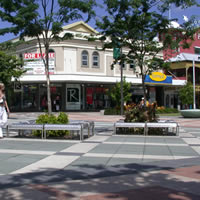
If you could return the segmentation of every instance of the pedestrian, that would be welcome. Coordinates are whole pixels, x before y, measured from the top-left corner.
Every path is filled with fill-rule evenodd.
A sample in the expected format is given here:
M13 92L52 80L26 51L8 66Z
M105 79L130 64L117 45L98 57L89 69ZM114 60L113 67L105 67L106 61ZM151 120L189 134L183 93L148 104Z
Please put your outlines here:
M58 112L60 111L60 96L58 95L57 94L56 98L53 103L54 103L55 111Z
M142 97L142 98L139 105L142 109L143 108L145 107L144 97Z
M41 105L42 111L45 111L47 108L47 99L45 95L44 95L42 99Z
M4 88L5 90L4 84L0 83L0 139L3 139L3 133L2 129L5 125L7 122L7 118L6 107L6 103L7 105L4 93Z

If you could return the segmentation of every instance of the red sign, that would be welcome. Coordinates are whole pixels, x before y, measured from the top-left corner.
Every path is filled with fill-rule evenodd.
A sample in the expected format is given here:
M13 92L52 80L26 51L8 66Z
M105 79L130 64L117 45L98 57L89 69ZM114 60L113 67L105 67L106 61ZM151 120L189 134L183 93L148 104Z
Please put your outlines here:
M25 53L24 56L24 60L40 59L43 57L44 59L46 56L45 52L44 54L43 52L42 57L40 53ZM48 54L50 59L53 58L55 58L55 53L50 53Z

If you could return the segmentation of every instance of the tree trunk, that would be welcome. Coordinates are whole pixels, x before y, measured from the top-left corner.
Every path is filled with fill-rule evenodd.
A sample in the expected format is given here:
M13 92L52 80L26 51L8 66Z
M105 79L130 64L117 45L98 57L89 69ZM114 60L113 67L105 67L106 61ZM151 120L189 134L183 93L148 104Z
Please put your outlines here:
M145 81L144 83L145 79L145 75L142 74L142 85L144 96L144 101L146 106L147 96L146 92Z
M51 97L50 82L49 67L49 54L48 56L49 52L49 48L47 47L45 48L46 58L46 67L45 65L46 71L45 69L46 74L47 88L47 97L48 113L49 115L52 114L52 110Z

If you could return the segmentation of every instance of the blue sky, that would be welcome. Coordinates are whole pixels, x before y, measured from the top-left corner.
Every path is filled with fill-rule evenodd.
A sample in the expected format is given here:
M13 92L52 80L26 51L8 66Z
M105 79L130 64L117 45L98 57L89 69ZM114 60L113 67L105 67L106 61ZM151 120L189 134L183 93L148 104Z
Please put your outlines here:
M193 15L199 15L199 20L200 18L200 7L198 7L194 6L186 9L183 9L172 6L171 12L171 16L172 18L176 18L178 19L178 23L183 23L183 15L185 15L189 18ZM0 42L3 42L14 38L18 36L16 36L12 34L7 34L3 36L0 36ZM105 12L103 8L99 8L95 10L97 11L96 12L98 17L103 13L104 14ZM0 26L1 28L11 26L8 23L0 21ZM94 28L95 28L95 20L91 20L88 24ZM98 0L98 3L101 3L102 1L103 0ZM198 3L200 3L200 0L197 0ZM167 12L166 15L168 14Z

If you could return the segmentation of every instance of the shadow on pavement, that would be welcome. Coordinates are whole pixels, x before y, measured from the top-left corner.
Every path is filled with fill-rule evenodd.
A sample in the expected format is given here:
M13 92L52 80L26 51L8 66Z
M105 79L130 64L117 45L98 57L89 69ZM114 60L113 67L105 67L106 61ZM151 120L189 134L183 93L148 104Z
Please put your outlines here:
M173 170L182 166L190 166L198 160L192 159L187 164L183 161L178 164L172 161L143 164L132 164L113 166L109 167L101 166L89 165L69 166L62 170L42 169L43 171L24 174L6 175L0 177L0 200L23 199L29 200L36 199L70 199L72 198L79 199L76 195L80 196L86 193L109 193L100 197L96 196L86 197L83 198L84 200L89 199L97 200L109 199L132 200L133 195L135 195L136 199L147 200L147 193L149 190L149 194L154 196L148 199L161 200L173 199L193 200L200 199L199 185L199 181L192 180L183 181L179 178L170 176L170 173L163 173L159 170ZM156 173L149 173L153 170ZM19 196L17 199L15 195ZM139 188L141 190L135 190Z

